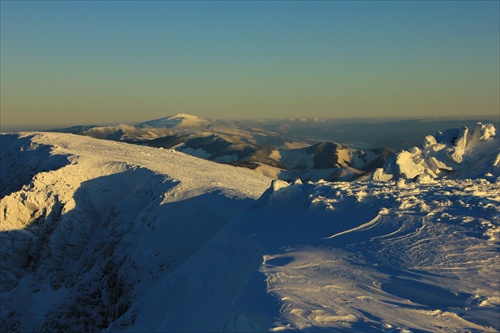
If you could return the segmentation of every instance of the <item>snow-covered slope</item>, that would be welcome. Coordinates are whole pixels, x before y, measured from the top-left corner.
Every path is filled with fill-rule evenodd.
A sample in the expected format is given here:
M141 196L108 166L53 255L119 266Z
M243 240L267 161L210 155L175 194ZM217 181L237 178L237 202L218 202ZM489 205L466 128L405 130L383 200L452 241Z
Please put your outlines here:
M374 182L356 183L314 183L289 185L278 181L263 195L254 209L245 211L233 220L176 271L158 284L109 328L110 332L163 331L273 331L338 332L495 332L499 330L500 292L500 259L498 253L500 222L500 182L490 183L484 180L443 181L432 184L407 183L402 180L397 183Z
M365 152L330 142L322 142L303 148L278 151L281 155L280 162L288 168L279 174L279 179L292 181L298 178L305 180L317 181L322 179L336 181L342 181L353 180L378 167L382 166L386 159L394 153L391 149L373 149Z
M97 126L74 133L101 139L120 141L129 141L133 142L138 141L151 140L159 137L163 137L170 134L171 132L168 127L150 128L139 128L136 126L124 124L113 126L105 126L97 127ZM61 130L62 132L71 133L70 131Z
M209 125L209 120L205 119L193 115L185 114L176 114L176 115L164 117L159 119L153 120L138 124L138 127L166 127L170 128L175 127L201 127Z
M35 133L1 135L2 187L0 235L1 281L1 331L55 330L59 331L78 330L94 331L104 328L123 313L139 297L190 257L237 213L246 208L268 188L270 180L252 172L210 162L177 152L113 142L68 134Z
M500 138L495 127L491 124L484 124L478 123L471 132L466 126L459 129L450 129L443 132L439 132L434 136L426 136L422 146L401 151L391 158L387 160L383 168L376 171L373 178L377 180L386 180L402 178L407 179L412 179L416 177L437 178L461 178L496 177L500 176Z
M186 114L178 114L133 125L123 125L85 128L81 127L82 131L78 132L78 128L70 128L65 131L102 139L122 141L167 149L174 149L198 157L221 163L225 163L254 170L258 173L278 179L292 181L298 178L305 180L353 180L370 172L374 169L382 166L387 157L393 154L393 150L380 148L363 151L354 149L331 142L320 142L312 145L310 140L302 138L302 148L290 149L289 144L299 138L288 138L279 136L275 133L254 127L241 128L232 123L198 117Z
M175 151L126 144L67 134L29 133L1 135L1 178L2 188L0 232L0 262L1 266L0 325L2 331L53 331L166 332L183 331L228 332L275 331L335 332L496 332L500 330L500 255L500 178L450 179L433 179L422 177L412 180L351 182L294 182L273 181L248 170L210 162Z
M251 169L258 173L277 179L288 181L293 181L297 179L317 181L321 179L332 180L352 180L365 175L369 177L370 172L377 168L382 166L386 159L394 153L391 149L373 149L365 152L330 142L323 142L302 148L292 149L281 149L270 146L260 146L249 142L235 135L214 134L210 132L204 132L195 134L181 135L173 135L141 143L149 146L173 149L198 157L221 163L225 163Z
M275 144L280 145L286 143L285 139L272 132L257 128L241 128L230 122L223 122L219 120L203 118L187 114L177 114L157 119L143 122L134 125L124 124L105 126L76 126L68 128L52 130L56 132L79 134L101 139L120 141L142 144L149 144L151 140L166 138L174 136L180 138L191 135L212 135L217 134L231 136L250 143L262 145L269 144Z

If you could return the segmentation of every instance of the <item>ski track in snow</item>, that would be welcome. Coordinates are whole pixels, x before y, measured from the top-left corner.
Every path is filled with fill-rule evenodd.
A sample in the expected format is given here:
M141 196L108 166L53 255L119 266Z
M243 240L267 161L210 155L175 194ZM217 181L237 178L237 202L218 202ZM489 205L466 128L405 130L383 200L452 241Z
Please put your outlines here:
M500 330L500 235L500 179L487 179L399 181L288 183L269 179L248 170L212 163L174 151L137 146L65 134L27 133L19 136L2 136L9 148L2 147L2 182L6 182L5 169L13 178L11 187L1 187L6 195L0 202L1 271L2 275L0 326L5 331L49 330L54 331L81 330L118 332L187 331L420 332L496 332ZM16 170L26 168L33 178L29 180Z

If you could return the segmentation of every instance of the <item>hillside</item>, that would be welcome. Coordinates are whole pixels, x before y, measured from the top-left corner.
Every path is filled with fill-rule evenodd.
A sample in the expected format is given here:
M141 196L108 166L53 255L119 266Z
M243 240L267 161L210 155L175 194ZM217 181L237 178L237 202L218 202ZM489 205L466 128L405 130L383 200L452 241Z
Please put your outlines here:
M164 332L223 331L406 332L411 331L496 332L500 330L499 254L500 236L500 177L494 176L494 165L459 173L452 179L401 176L384 173L392 179L351 182L286 182L265 177L247 169L208 161L170 149L162 149L60 133L17 133L1 135L0 263L1 275L0 328L5 332L46 331ZM484 160L495 164L497 135L490 126L480 126L469 134L455 137L442 132L446 150L466 138L478 154L464 153L462 162L471 165ZM325 144L300 150L304 153L328 154L329 162L347 168L357 153L342 146ZM215 152L221 143L212 136ZM299 164L309 159L294 159Z
M104 139L175 150L212 161L250 169L260 174L276 179L291 181L298 179L305 181L345 181L369 179L385 179L398 178L399 173L416 176L420 172L441 177L445 176L450 169L454 175L460 160L443 161L442 155L453 146L459 132L465 128L473 130L479 122L465 119L422 119L410 120L368 119L355 121L347 119L310 119L220 120L203 118L187 114L178 114L132 125L100 126L78 126L56 131L78 134ZM424 136L430 139L429 133L438 133L433 139L437 145L427 141L422 145L418 145ZM407 152L398 154L398 162L392 157L398 148ZM430 166L419 166L421 161L431 158L424 163L434 165ZM460 126L445 131L446 126ZM495 121L488 125L494 127ZM436 157L440 162L435 165ZM379 168L376 176L372 175ZM493 161L487 161L488 166ZM429 149L437 150L432 153Z
M34 329L65 331L70 329L92 331L104 328L126 311L135 300L183 263L240 211L247 208L270 185L270 180L252 172L210 162L177 152L94 139L88 137L65 134L20 134L1 135L2 184L10 184L2 188L0 236L1 252L1 331L30 331Z
M247 168L268 177L289 181L297 179L317 181L322 179L334 181L352 180L362 177L366 177L377 168L381 167L387 158L395 152L390 148L378 148L365 151L355 149L332 142L318 142L311 145L313 141L291 135L280 136L274 132L255 127L241 127L231 122L206 119L186 114L179 114L132 125L122 125L102 127L74 127L59 131L84 135L96 138L125 142L160 148L172 149L212 161Z
M243 212L211 239L185 264L157 285L110 327L109 332L172 331L248 332L255 331L354 332L428 332L442 331L465 332L496 332L500 327L498 313L500 309L499 275L500 184L481 181L445 181L431 185L406 183L402 181L396 185L384 183L328 183L288 184L276 181L253 209Z

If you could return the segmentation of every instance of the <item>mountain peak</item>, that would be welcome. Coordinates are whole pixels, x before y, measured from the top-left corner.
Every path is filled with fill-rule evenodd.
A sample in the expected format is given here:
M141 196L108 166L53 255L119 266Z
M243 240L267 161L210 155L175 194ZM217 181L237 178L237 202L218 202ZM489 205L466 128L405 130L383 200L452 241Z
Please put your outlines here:
M206 124L208 121L202 118L192 115L183 113L179 113L174 115L154 120L144 122L139 125L144 125L152 127L179 127L198 126Z
M197 121L202 120L201 118L197 116L184 113L179 113L177 114L176 114L159 119L162 120L166 120L164 121L171 120L192 120Z

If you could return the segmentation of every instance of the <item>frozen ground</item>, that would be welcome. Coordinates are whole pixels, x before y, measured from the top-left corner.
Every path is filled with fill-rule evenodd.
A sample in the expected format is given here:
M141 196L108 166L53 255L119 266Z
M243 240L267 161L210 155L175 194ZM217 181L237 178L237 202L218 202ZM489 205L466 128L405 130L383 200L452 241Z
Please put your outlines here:
M399 183L318 183L287 185L276 183L274 192L269 192L259 201L259 207L246 211L224 228L181 268L159 284L110 327L110 331L213 331L292 330L318 332L434 332L439 331L462 332L497 332L500 328L499 258L498 254L500 203L500 185L482 181L443 181L431 184Z
M118 332L159 331L192 331L417 332L496 332L500 330L500 183L495 166L486 165L474 179L433 179L429 176L386 181L293 183L274 181L247 170L209 162L177 152L113 142L66 134L34 133L1 135L1 281L0 324L3 331L62 331L77 330ZM487 158L487 148L481 149L481 163L495 163L498 152L498 139L494 133L486 139L493 157ZM467 156L467 163L472 163L473 154Z
M42 133L44 134L1 135L2 158L1 163L2 187L0 236L1 280L1 325L3 331L54 330L58 331L77 330L95 331L104 327L117 318L142 294L173 271L191 256L238 212L245 209L269 187L270 180L253 172L210 162L177 152L95 139L76 135Z

